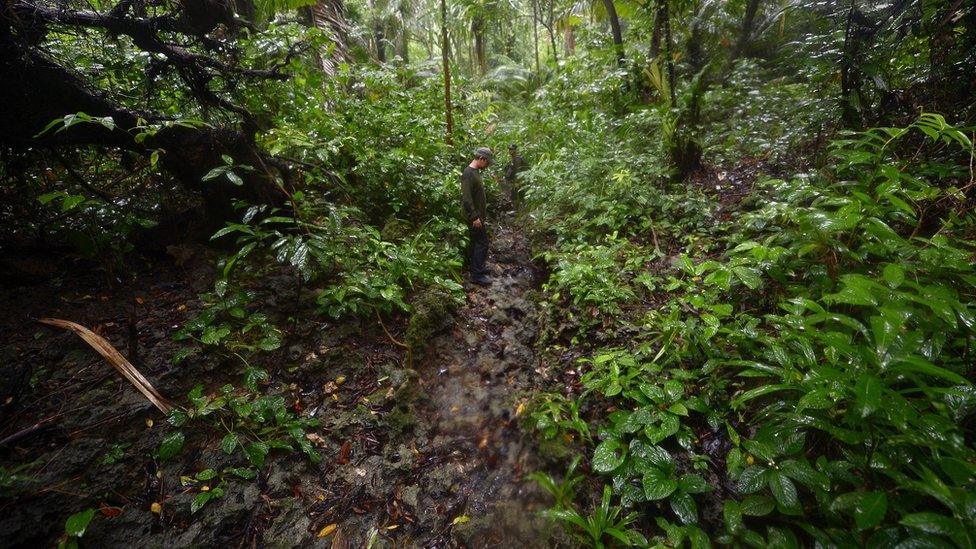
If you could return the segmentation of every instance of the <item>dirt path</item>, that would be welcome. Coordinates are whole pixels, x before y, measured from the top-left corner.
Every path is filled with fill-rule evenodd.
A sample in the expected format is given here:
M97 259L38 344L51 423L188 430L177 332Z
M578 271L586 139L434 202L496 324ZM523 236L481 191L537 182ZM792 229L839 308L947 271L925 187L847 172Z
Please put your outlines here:
M423 496L437 502L437 492L447 488L455 492L456 506L443 516L433 511L427 519L431 525L439 520L448 524L457 517L470 517L470 521L454 527L450 536L442 536L440 540L465 543L474 546L547 546L549 527L535 516L540 504L538 489L522 478L537 466L525 434L517 424L515 413L518 402L524 400L538 378L533 350L536 334L534 304L524 296L533 285L533 271L523 235L515 229L509 217L492 230L492 256L495 274L487 288L468 287L469 302L458 312L455 328L433 340L430 360L421 367L421 386L426 396L418 411L431 419L432 449L434 454L450 456L449 463L422 472L419 482ZM451 487L445 486L445 479L451 479Z
M538 517L537 511L546 506L546 496L525 476L539 467L530 435L523 430L515 411L539 382L533 348L537 332L535 304L524 295L532 289L534 273L523 236L508 217L492 229L492 250L489 265L495 270L491 285L484 288L467 284L468 301L454 315L453 325L431 339L428 352L414 364L418 378L408 405L413 422L411 429L387 443L387 450L353 464L353 475L360 475L368 498L385 499L385 505L336 523L341 536L352 547L362 547L373 538L375 547L553 547L554 526ZM337 469L326 476L325 482L351 478ZM312 529L324 524L320 519Z

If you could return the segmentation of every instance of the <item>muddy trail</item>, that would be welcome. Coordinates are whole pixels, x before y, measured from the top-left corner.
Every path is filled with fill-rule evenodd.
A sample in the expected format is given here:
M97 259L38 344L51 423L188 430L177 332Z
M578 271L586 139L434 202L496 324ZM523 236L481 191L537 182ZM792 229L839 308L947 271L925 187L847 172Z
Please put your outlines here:
M186 440L180 452L166 460L158 454L162 441L174 431L165 418L75 335L36 325L39 316L72 319L95 330L127 355L166 397L185 406L187 393L198 384L210 396L229 383L241 394L240 359L197 347L188 359L175 365L170 359L186 344L172 341L172 333L204 307L199 295L213 280L211 251L179 250L179 260L150 265L129 283L109 288L99 276L49 280L39 285L6 289L0 297L8 310L0 325L7 337L2 349L2 423L0 427L0 537L9 548L55 544L69 515L90 508L97 512L80 542L82 546L383 547L543 547L567 545L557 527L537 516L550 500L526 475L547 466L535 451L536 439L522 426L522 407L544 382L533 350L538 331L531 293L537 282L525 240L509 216L492 228L492 284L484 288L466 284L467 303L434 319L424 350L409 356L397 342L405 336L407 317L357 323L326 320L298 307L293 277L271 275L262 280L257 304L285 328L285 345L252 360L270 375L261 392L282 398L291 414L320 421L305 435L321 458L316 464L297 451L272 450L252 480L225 474L201 481L201 473L250 467L242 452L223 452L221 422L198 422L182 428ZM194 512L190 502L215 487L224 493Z

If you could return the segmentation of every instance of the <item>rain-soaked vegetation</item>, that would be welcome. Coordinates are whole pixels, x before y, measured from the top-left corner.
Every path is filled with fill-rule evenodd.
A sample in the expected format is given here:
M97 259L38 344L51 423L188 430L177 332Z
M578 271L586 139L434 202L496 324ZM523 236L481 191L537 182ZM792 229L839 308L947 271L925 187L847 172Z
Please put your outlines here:
M563 0L7 0L0 8L0 370L0 537L4 546L115 547L976 547L976 153L976 5L958 0L608 0L576 3Z

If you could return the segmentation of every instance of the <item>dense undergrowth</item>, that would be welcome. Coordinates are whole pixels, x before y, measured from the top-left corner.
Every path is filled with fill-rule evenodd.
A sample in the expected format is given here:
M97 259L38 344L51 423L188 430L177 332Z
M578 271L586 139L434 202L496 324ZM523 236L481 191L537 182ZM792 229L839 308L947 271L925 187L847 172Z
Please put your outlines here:
M538 144L524 218L552 275L544 287L552 358L574 350L577 360L550 365L581 376L565 390L537 396L529 423L571 454L580 451L599 482L592 496L603 501L590 508L575 463L563 477L540 477L557 501L549 516L563 522L589 544L708 545L708 538L723 544L786 547L816 543L824 546L973 545L976 516L972 511L974 480L972 350L974 324L973 220L964 191L972 182L970 129L952 126L937 114L923 114L911 125L835 136L822 156L770 166L769 171L804 170L794 175L738 178L736 158L767 152L798 155L818 118L816 100L797 110L792 102L766 102L759 117L747 100L757 81L743 80L712 93L718 104L734 97L738 107L720 131L713 121L711 154L728 162L686 181L669 180L665 149L653 140L657 112L636 107L624 119L600 110L617 81L579 95L572 75L564 74L542 91L532 121L560 138ZM803 88L784 86L777 93L805 95ZM589 100L587 119L579 119L579 103ZM785 136L780 127L798 128Z
M275 201L237 199L231 221L208 237L219 250L212 288L200 295L200 310L171 334L184 347L169 358L178 367L218 355L232 383L195 386L181 402L151 460L172 461L196 433L208 433L227 464L186 475L190 515L223 496L237 478L252 481L275 454L296 451L315 464L322 459L314 432L318 421L287 400L288 380L272 378L267 369L308 317L361 328L376 323L409 366L450 311L465 300L462 259L467 237L460 216L458 174L476 146L518 144L532 167L522 174L517 222L529 237L541 271L539 353L549 384L516 409L553 467L530 476L553 495L547 515L589 546L976 547L976 389L973 385L976 285L974 250L972 107L942 114L914 108L926 83L917 73L919 36L897 43L904 61L888 73L865 61L856 90L835 78L835 57L849 63L848 40L815 10L797 15L818 22L816 32L767 24L763 41L784 42L753 58L726 54L731 17L706 25L719 3L702 2L687 10L687 57L672 50L670 25L663 54L632 53L618 63L594 28L579 29L573 56L532 71L507 58L478 78L454 75L452 144L445 143L443 82L433 63L344 63L328 75L310 57L287 56L287 76L219 90L255 115L255 146L288 167L292 178L274 178ZM78 146L67 158L24 153L1 172L18 175L0 217L14 238L52 240L117 282L135 264L131 257L157 223L208 198L179 188L161 166L174 151ZM60 37L52 50L102 87L136 88L154 65L150 56L120 49L107 57L90 55L96 35ZM123 129L139 144L174 126L204 128L223 121L181 89L172 71L164 72L146 101L166 117ZM239 37L234 45L244 59L278 59L300 42L327 52L330 41L320 30L279 17ZM199 183L242 188L245 177L268 169L225 153ZM49 125L51 135L80 124L116 128L113 119L74 113ZM0 470L0 488L13 494L26 484L32 464ZM69 518L63 542L76 542L95 513L90 508ZM486 176L493 215L504 205L495 181L503 161ZM632 6L637 38L663 31ZM137 109L144 98L119 93L121 107ZM885 102L894 103L891 127L883 126ZM326 393L335 395L345 376L328 380ZM693 49L708 37L711 59ZM401 325L404 344L386 325Z

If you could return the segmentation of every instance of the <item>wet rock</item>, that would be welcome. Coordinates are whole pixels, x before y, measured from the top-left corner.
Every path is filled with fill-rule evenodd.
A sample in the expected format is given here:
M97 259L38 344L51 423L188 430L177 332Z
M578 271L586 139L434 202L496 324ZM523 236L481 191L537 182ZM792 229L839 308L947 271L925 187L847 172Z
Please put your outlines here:
M432 288L421 292L411 301L414 311L410 319L404 338L406 344L416 353L422 352L427 346L435 334L445 329L453 323L452 313L456 308L456 303L453 297L445 291L438 288Z
M281 510L278 515L274 518L264 536L264 540L268 547L275 548L310 547L328 547L329 543L325 540L316 540L310 530L312 526L311 521L300 502L292 498L277 501Z
M415 511L418 507L419 503L420 488L416 485L411 485L404 488L401 493L401 501Z
M504 311L500 310L496 310L489 319L489 322L494 325L502 326L511 324L512 321Z

